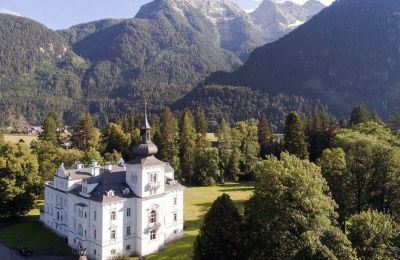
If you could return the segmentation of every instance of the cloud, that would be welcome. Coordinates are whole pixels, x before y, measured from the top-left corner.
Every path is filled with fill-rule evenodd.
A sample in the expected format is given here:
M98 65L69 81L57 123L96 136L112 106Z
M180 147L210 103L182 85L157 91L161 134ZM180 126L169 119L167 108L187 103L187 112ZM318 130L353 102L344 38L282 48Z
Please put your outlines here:
M23 16L17 12L7 9L3 8L0 8L0 13L4 13L13 15L18 16Z

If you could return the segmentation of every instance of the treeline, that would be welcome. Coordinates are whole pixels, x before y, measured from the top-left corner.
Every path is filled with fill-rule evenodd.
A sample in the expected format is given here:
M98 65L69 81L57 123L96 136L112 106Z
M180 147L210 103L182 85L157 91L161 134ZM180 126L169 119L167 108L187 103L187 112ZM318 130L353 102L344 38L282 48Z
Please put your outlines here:
M400 181L400 145L399 141L400 117L399 109L394 112L386 126L374 113L370 113L363 105L353 108L349 121L336 122L329 120L322 111L307 119L303 129L299 116L292 112L286 119L285 135L282 146L284 151L277 156L268 155L263 159L257 161L253 169L255 177L255 190L252 197L245 203L244 216L240 215L238 210L226 193L215 201L206 215L201 229L194 246L194 259L398 259L400 250L400 227L399 223Z

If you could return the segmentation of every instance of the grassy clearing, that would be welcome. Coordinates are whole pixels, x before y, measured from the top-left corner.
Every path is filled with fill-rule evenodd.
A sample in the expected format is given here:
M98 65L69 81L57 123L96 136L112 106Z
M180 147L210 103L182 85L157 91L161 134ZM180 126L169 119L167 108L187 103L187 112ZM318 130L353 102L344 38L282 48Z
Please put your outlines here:
M208 187L187 187L185 191L184 211L185 217L185 225L184 238L169 244L164 251L158 254L147 257L145 259L159 259L163 260L170 259L191 259L193 243L201 226L204 215L214 200L223 193L228 193L235 204L243 212L243 203L249 198L252 193L254 183L248 182L243 183L227 183L223 185ZM27 214L27 216L19 219L12 223L0 226L0 241L11 247L15 247L19 248L23 247L32 249L41 253L53 255L71 256L71 251L63 240L45 228L38 222L39 208L43 205L44 201L38 201L38 206Z
M147 257L145 259L159 259L163 260L172 259L191 259L193 243L201 226L204 215L214 200L223 193L228 193L235 204L243 212L243 203L251 196L253 188L253 183L248 183L228 183L224 185L220 185L211 187L188 187L185 191L185 206L184 210L185 216L185 234L183 239L174 242L166 246L166 249L161 253Z
M4 134L4 138L6 142L17 143L22 139L26 143L29 145L32 141L37 139L39 137L36 135L32 135L10 134Z
M19 218L8 223L2 223L2 227L0 229L0 241L8 246L12 248L27 248L43 254L58 256L72 256L72 252L64 240L45 228L43 226L38 220L39 212L40 207L44 205L44 201L39 200L36 208L30 211L25 217Z

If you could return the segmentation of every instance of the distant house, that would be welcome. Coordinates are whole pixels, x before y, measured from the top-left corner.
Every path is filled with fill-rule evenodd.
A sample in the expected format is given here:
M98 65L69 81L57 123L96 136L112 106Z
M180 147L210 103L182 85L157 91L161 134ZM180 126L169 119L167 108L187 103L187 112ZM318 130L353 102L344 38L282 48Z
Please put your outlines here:
M106 259L120 252L130 255L142 256L157 252L164 248L165 244L183 236L183 195L184 187L177 182L174 177L174 169L168 164L159 160L155 156L158 150L149 137L151 129L146 116L141 131L141 143L134 148L135 159L126 163L120 161L115 165L100 165L94 160L89 166L78 162L68 169L61 165L54 176L54 180L45 183L45 206L41 212L40 219L45 225L59 235L68 239L68 245L90 259Z

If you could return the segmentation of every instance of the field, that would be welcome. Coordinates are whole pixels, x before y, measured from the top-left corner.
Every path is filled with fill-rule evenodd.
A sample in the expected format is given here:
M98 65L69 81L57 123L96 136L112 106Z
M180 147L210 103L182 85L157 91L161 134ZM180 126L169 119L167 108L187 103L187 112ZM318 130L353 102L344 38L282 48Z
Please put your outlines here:
M36 135L31 135L13 134L4 134L4 137L6 142L17 143L22 139L25 143L29 144L34 140L36 140L38 136Z
M243 203L249 198L252 193L253 187L253 183L226 183L228 184L209 187L188 187L185 191L185 206L184 210L185 216L185 224L184 231L185 235L183 239L167 245L165 250L159 254L146 257L146 259L159 259L163 260L172 259L191 259L193 243L201 226L203 217L214 200L223 193L228 193L235 204L243 212Z
M200 227L204 215L214 200L223 193L228 193L239 208L243 211L243 202L249 198L253 189L253 183L247 182L242 183L227 183L223 185L208 187L187 187L185 191L184 211L185 219L184 238L167 245L165 250L158 254L146 257L146 259L191 259L193 243ZM8 224L0 224L0 241L11 247L20 248L24 247L38 251L42 254L71 256L71 251L62 239L58 237L46 229L37 221L39 213L39 207L43 205L43 201L39 201L37 208L29 212L27 216Z
M63 239L55 235L47 229L38 221L39 209L43 205L43 201L38 201L38 206L27 214L26 216L15 220L10 223L4 223L0 224L0 241L8 246L12 248L26 248L31 249L40 254L66 256L72 256L72 251L67 246Z

